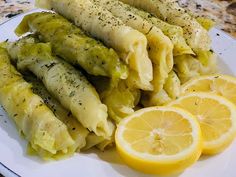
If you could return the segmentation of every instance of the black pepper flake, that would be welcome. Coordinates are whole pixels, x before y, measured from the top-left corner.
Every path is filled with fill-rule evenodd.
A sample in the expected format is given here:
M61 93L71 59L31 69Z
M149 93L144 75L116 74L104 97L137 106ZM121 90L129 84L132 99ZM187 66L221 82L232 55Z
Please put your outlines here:
M72 115L71 111L70 113L69 111L67 115L68 117Z
M154 26L152 26L145 35L148 35Z
M49 71L54 65L55 67L56 63L52 63L48 65L44 65L48 68Z
M13 117L15 117L19 114L14 114Z
M73 127L72 130L75 130L77 128Z
M202 6L200 4L196 4L196 8L200 10Z
M220 36L220 34L218 33L215 34L218 36Z

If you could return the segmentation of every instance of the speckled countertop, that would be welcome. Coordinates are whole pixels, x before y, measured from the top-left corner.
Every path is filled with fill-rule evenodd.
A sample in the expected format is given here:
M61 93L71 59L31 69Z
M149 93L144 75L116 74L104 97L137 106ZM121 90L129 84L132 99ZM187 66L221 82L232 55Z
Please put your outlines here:
M221 29L230 34L236 37L236 0L178 0L180 5L184 8L191 11L191 13L197 16L201 16L208 17L216 21L217 25L217 28ZM0 0L0 24L12 17L19 14L30 10L34 8L34 0Z
M217 26L217 28L221 29L226 32L236 37L236 0L178 0L180 5L184 8L192 12L189 12L193 14L196 16L200 16L207 17L212 19L216 22Z
M0 0L0 24L9 19L21 13L26 12L34 8L34 0Z

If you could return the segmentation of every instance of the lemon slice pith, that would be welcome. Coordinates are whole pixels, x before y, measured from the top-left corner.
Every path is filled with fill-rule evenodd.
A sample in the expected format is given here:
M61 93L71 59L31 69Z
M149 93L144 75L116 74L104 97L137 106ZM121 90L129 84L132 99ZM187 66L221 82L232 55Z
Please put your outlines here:
M231 76L219 74L214 74L212 75L208 75L196 77L187 82L183 85L182 84L181 91L182 93L186 93L198 91L205 92L211 92L225 97L231 101L235 104L236 104L236 78Z
M145 173L156 174L166 174L175 173L183 170L194 163L200 156L202 148L202 140L200 127L195 117L191 114L179 108L165 107L149 107L137 111L120 122L117 128L115 136L117 150L126 163L133 168Z
M193 92L182 96L176 100L170 103L169 106L173 106L183 108L191 113L196 116L200 124L202 132L203 138L203 154L214 154L218 153L222 151L234 140L236 133L236 106L226 98L211 93L197 92Z

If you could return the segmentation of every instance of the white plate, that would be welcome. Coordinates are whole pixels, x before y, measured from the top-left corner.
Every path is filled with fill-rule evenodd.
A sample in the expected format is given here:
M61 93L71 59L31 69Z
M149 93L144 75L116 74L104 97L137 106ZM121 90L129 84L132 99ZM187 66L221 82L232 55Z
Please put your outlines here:
M52 177L65 176L72 177L76 176L87 177L118 177L122 176L133 177L148 177L149 175L142 174L131 169L125 165L116 153L115 149L104 152L92 151L85 153L76 154L71 158L64 160L52 162L44 162L36 157L31 157L25 154L26 148L26 141L20 138L13 122L9 119L7 117L3 110L0 107L0 173L6 176L40 177ZM231 146L222 153L218 155L210 157L201 157L198 162L177 176L182 177L236 177L236 172L235 168L236 160L236 140ZM213 42L213 50L223 59L219 59L219 66L222 72L229 74L236 75L236 40L219 30L214 29L210 32ZM14 35L14 29L19 23L24 15L20 15L8 21L0 26L0 41L8 39L12 41L18 38Z

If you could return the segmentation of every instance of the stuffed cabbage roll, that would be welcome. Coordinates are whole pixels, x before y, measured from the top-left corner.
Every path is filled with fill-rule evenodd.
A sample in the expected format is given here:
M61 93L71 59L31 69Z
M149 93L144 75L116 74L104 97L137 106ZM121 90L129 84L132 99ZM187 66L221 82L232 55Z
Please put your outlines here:
M181 83L177 75L174 71L171 71L168 76L168 77L165 82L164 86L164 90L167 92L168 96L172 99L176 99L180 94L180 89Z
M183 30L180 26L172 25L163 21L149 13L144 11L140 9L135 8L130 6L129 10L136 14L140 16L151 23L155 26L162 30L162 31L165 35L169 37L174 46L173 53L174 56L186 54L194 54L194 53L190 47L187 44L183 35Z
M55 98L51 96L44 86L42 82L33 76L31 75L25 75L24 77L26 81L27 81L32 84L32 90L33 92L41 97L46 105L51 109L58 119L62 121L67 127L68 131L75 143L74 143L73 147L74 151L78 151L86 145L86 138L89 133L89 131L80 124L77 120L71 113L71 112L65 109Z
M182 27L184 32L184 36L188 44L194 51L203 50L210 50L211 41L207 31L199 24L195 18L186 13L186 11L178 5L178 2L174 0L121 0L121 1L145 10L151 13L155 16L160 18L163 20L168 22L168 23Z
M98 136L110 137L113 132L109 129L107 117L107 107L103 104L101 102L97 93L95 89L86 79L80 72L67 63L57 58L53 57L51 51L50 44L42 43L37 43L36 39L30 36L28 36L8 46L8 50L11 56L16 62L19 69L27 69L34 73L44 84L48 91L67 109L71 111L72 115L76 117L80 122L83 126L94 132Z
M115 138L113 137L109 140L105 140L95 146L99 149L99 150L104 151L107 149L112 148L114 146L115 142Z
M200 62L201 63L200 68L200 73L203 74L211 74L216 72L217 70L217 56L214 52L210 50L211 51L199 51L195 54L197 54L196 57Z
M180 80L175 72L175 71L172 70L168 75L167 79L164 81L164 85L162 89L161 89L157 92L143 92L141 102L145 107L152 106L158 106L163 105L171 101L172 100L177 98L180 94L180 88L181 84Z
M153 73L155 77L154 77L152 82L154 86L154 88L153 92L158 92L162 89L163 89L164 84L168 76L168 71L167 73L164 67L163 68L163 63L158 64L160 65L154 64L153 65L153 71L154 69Z
M103 151L108 148L113 146L114 142L114 138L113 136L108 140L109 139L104 139L104 137L98 136L93 133L91 133L87 136L86 141L86 146L82 148L82 151L85 151L90 149L94 147L98 148L99 150Z
M90 133L86 138L86 146L82 148L82 151L85 151L90 149L94 147L100 143L104 141L104 137L98 136L93 133Z
M172 100L168 94L164 89L163 89L158 92L143 92L141 99L141 103L146 107L155 106L160 106L165 104L171 101Z
M200 67L200 63L197 59L190 55L183 55L175 57L174 62L175 60L175 69L177 73L179 78L180 78L182 84L186 82L187 81L192 78L200 75L199 69Z
M6 50L0 47L0 102L9 116L13 119L16 124L17 128L22 135L28 140L31 147L38 155L45 159L56 158L56 159L65 156L72 155L74 151L74 142L69 133L67 129L66 125L56 118L52 111L45 105L42 99L37 95L33 93L31 89L31 85L24 80L21 75L11 64Z
M122 119L128 115L133 113L134 112L134 108L138 103L140 99L140 94L141 96L140 90L135 88L129 87L126 82L122 80L118 83L117 87L110 87L109 81L107 78L101 77L94 77L88 76L88 79L92 82L99 94L103 103L107 105L108 111L108 117L112 119L117 123L119 123Z
M125 117L133 113L134 111L134 107L138 104L140 97L140 90L139 90L135 88L130 88L124 81L120 81L117 87L110 90L106 90L102 93L101 94L103 95L102 99L103 103L107 105L108 109L108 113L109 117L113 119L116 123L118 123Z
M136 30L130 27L125 25L122 21L114 16L107 10L101 7L94 4L89 0L38 0L37 4L41 7L53 8L56 12L71 20L78 26L93 36L101 40L108 46L112 47L119 55L129 66L129 70L128 83L134 87L139 88L145 90L152 90L152 84L150 83L153 78L152 68L152 64L148 56L147 47L147 39L143 34Z
M209 51L204 51L206 52L200 52L196 53L198 54L197 56L187 55L176 56L174 59L175 63L175 69L177 74L181 81L181 83L184 83L194 77L201 75L208 74L212 74L216 72L217 71L217 67L216 56L213 52Z
M61 57L73 65L79 65L88 73L94 75L106 76L111 78L116 82L119 78L123 79L127 78L128 74L126 65L122 62L120 60L118 56L114 50L110 48L106 48L102 43L85 35L84 32L64 18L60 15L48 12L37 12L25 16L22 21L18 26L15 31L19 35L23 34L30 31L37 33L39 38L45 42L51 42L53 52L57 55Z
M198 22L199 23L200 23L202 27L206 29L208 31L215 26L215 22L212 20L208 18L202 17L201 16L199 17L200 16L196 17L196 19Z

